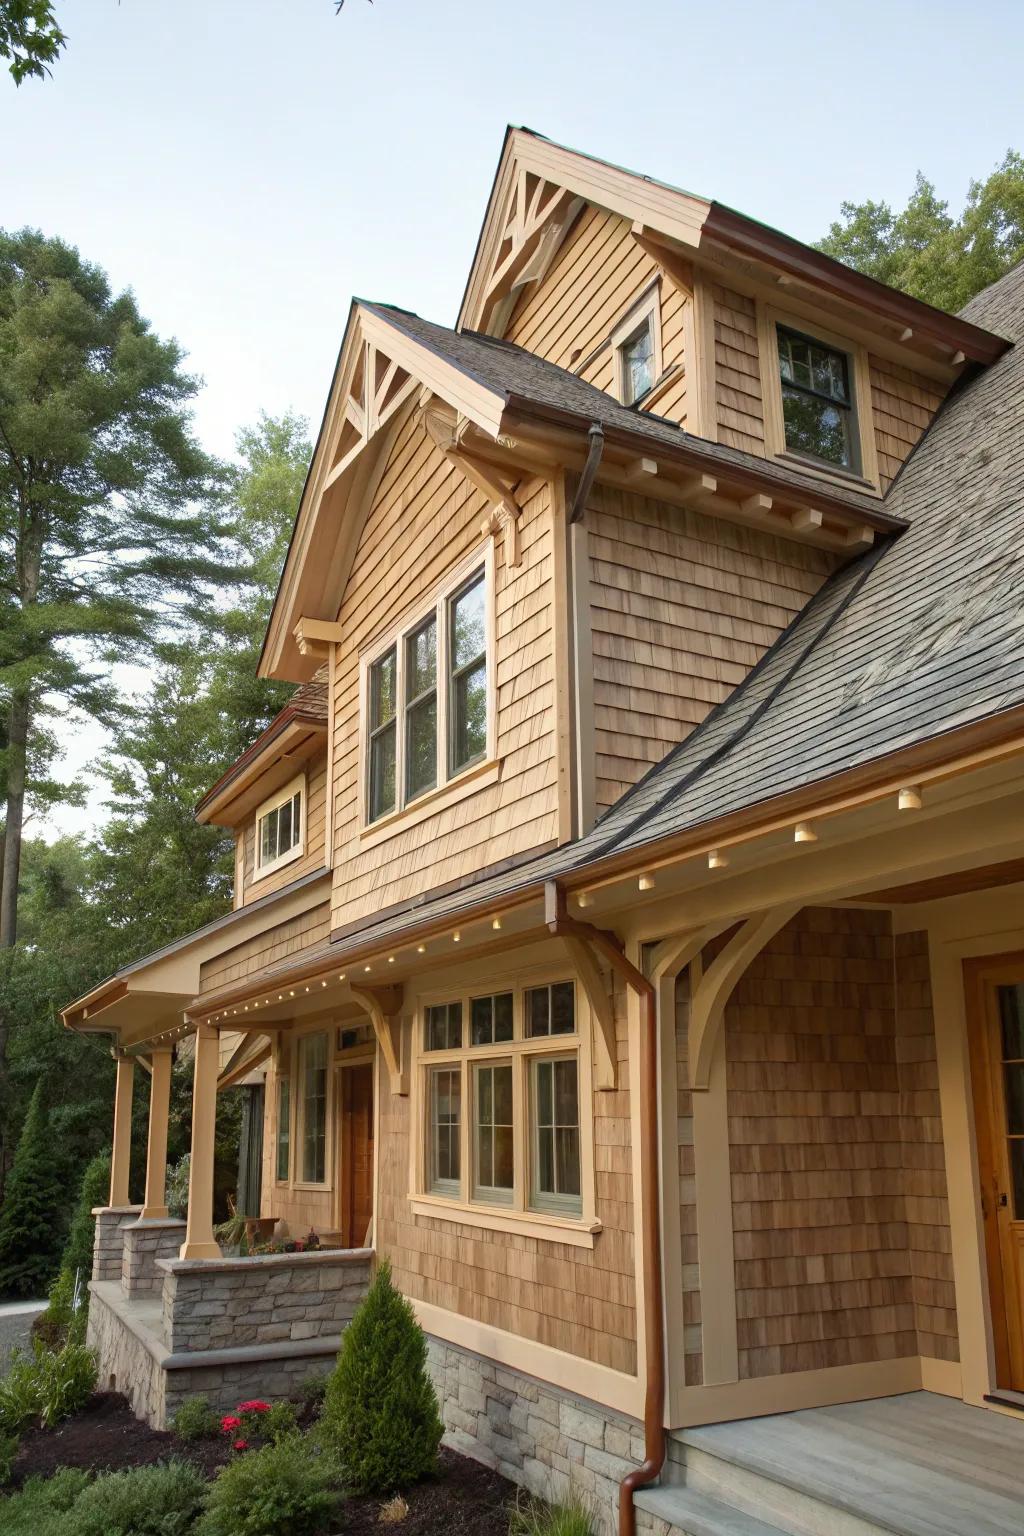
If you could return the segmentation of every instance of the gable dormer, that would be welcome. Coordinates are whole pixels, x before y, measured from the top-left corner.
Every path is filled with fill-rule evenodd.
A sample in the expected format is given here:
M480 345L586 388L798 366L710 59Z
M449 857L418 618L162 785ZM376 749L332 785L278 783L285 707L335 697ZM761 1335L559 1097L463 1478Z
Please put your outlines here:
M964 321L930 308L722 205L553 144L526 129L508 133L460 316L460 327L506 338L572 371L633 409L661 416L710 441L794 466L824 480L882 496L966 364L994 361L993 337Z

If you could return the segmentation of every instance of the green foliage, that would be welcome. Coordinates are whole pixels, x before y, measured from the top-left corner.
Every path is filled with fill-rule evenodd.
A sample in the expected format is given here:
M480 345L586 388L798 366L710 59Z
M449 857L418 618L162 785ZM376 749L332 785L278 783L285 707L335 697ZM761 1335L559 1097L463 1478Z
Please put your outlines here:
M262 1419L261 1432L269 1441L276 1443L296 1431L296 1414L293 1405L284 1399L273 1404Z
M60 1350L66 1342L84 1343L88 1316L86 1278L81 1276L76 1292L75 1275L63 1267L49 1288L47 1309L34 1320L31 1331L34 1342L51 1351Z
M57 58L67 39L56 22L52 0L0 0L0 57L10 60L9 71L18 85L28 76L43 77L50 72L49 67Z
M30 1479L19 1492L4 1500L0 1507L0 1519L4 1536L68 1536L67 1516L89 1483L89 1475L77 1469L63 1468L46 1480L38 1478Z
M578 1490L572 1489L564 1502L552 1506L535 1499L518 1503L510 1521L509 1536L592 1536L596 1528L594 1512L590 1503Z
M44 1294L58 1266L63 1236L59 1216L64 1201L61 1161L55 1155L43 1100L42 1079L36 1085L19 1139L0 1214L0 1297L34 1297Z
M955 312L1024 257L1024 156L1011 150L985 181L971 181L963 211L957 219L950 214L947 202L938 198L934 185L918 172L913 193L903 209L895 213L887 202L841 203L842 220L835 221L817 248L859 270L940 308Z
M210 1404L206 1395L196 1395L185 1400L176 1411L171 1422L171 1430L183 1442L190 1443L208 1439L216 1439L221 1435L220 1417Z
M19 1437L15 1434L0 1434L0 1488L6 1487L10 1480L19 1445Z
M191 1531L203 1505L206 1487L202 1473L189 1462L173 1460L165 1463L101 1475L80 1493L70 1511L63 1528L65 1536L184 1536Z
M105 1150L95 1154L85 1168L62 1259L62 1269L73 1277L78 1271L84 1284L91 1278L95 1229L94 1209L107 1203L110 1185L110 1152Z
M187 1218L190 1168L190 1153L184 1153L168 1170L166 1181L166 1202L170 1216L179 1219Z
M10 1360L7 1373L0 1381L0 1433L16 1434L34 1424L50 1428L81 1409L95 1390L97 1371L95 1356L82 1344L70 1338L59 1350L36 1349L31 1357L15 1350Z
M347 1486L352 1492L382 1493L404 1488L435 1472L442 1429L435 1393L426 1369L427 1343L410 1305L392 1283L389 1263L383 1262L366 1297L344 1333L336 1367L328 1382L322 1420L324 1433L342 1458Z
M330 1377L326 1374L321 1372L311 1372L304 1377L299 1386L298 1393L299 1400L304 1409L308 1411L315 1410L319 1412L324 1402Z
M207 1512L197 1526L197 1536L312 1536L331 1527L339 1502L340 1467L334 1455L312 1444L309 1439L294 1432L275 1442L241 1455L222 1468L208 1492Z

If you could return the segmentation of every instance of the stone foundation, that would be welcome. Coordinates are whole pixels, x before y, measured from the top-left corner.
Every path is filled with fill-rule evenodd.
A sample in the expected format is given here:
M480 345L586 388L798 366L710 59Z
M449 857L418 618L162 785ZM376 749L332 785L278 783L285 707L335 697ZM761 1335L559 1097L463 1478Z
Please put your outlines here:
M160 1293L163 1287L164 1275L158 1268L158 1261L177 1258L186 1230L186 1221L170 1218L137 1221L122 1228L123 1248L121 1274L122 1291L126 1297Z
M141 1206L95 1208L92 1213L95 1219L92 1279L102 1281L120 1280L122 1273L124 1238L124 1228L136 1223L141 1211Z
M431 1336L428 1341L428 1362L446 1432L446 1443L489 1466L536 1495L550 1501L563 1499L571 1487L580 1490L593 1505L599 1536L616 1536L620 1481L644 1460L643 1426L634 1420Z

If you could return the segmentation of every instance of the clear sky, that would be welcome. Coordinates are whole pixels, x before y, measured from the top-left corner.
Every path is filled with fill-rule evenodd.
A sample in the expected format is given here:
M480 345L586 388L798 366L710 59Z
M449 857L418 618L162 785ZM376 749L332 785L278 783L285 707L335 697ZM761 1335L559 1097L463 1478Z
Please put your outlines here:
M563 142L730 204L808 241L824 233L844 198L905 201L919 167L958 208L971 178L986 175L1009 147L1024 149L1024 7L1019 1L869 0L830 5L799 0L503 0L347 0L341 15L325 0L55 0L70 45L48 81L21 85L0 73L0 225L59 234L108 271L116 287L130 286L159 333L176 335L205 382L196 409L197 430L210 450L228 455L237 426L292 407L319 423L351 295L395 302L444 323L454 321L507 122L524 124ZM101 740L85 728L70 741L65 769L87 765ZM60 828L86 828L101 812L95 796L87 812L62 814Z

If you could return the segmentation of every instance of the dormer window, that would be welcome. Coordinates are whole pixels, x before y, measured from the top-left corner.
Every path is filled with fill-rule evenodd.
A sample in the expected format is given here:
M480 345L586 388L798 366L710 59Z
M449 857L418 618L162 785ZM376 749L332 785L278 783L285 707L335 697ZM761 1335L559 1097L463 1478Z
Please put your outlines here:
M612 332L611 343L615 359L615 391L623 404L630 406L639 403L654 387L661 373L661 346L659 290L656 284L632 306Z
M259 807L256 814L256 879L302 856L304 845L303 810L304 778L299 776Z
M857 470L856 433L850 360L846 353L784 326L776 327L786 451L846 469Z

